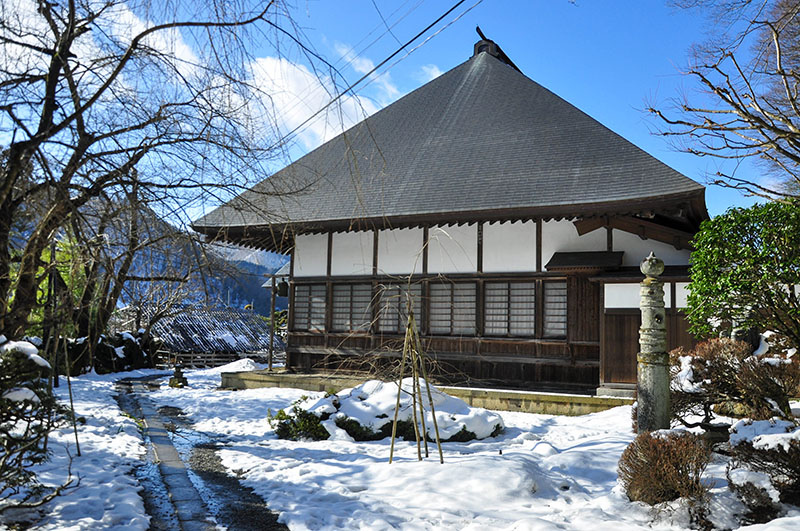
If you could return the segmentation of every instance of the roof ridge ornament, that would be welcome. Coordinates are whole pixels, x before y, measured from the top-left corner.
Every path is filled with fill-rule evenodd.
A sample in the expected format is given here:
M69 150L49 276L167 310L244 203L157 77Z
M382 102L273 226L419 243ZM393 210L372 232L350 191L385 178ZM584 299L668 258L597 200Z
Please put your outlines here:
M500 60L502 62L510 66L519 72L522 73L521 71L511 60L495 42L485 36L479 26L476 26L476 31L481 39L474 46L474 51L472 57L476 57L479 53L485 52Z

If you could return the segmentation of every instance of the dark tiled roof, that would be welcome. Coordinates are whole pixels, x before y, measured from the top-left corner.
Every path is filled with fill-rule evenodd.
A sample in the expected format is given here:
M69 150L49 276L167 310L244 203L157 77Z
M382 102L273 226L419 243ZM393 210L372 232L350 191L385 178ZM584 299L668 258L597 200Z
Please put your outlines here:
M244 194L195 222L194 228L208 234L223 226L234 232L270 224L281 229L287 223L311 227L360 219L392 221L424 216L458 221L464 213L484 215L504 211L513 216L569 215L594 210L599 214L617 211L656 197L674 204L700 201L701 218L707 217L703 201L703 187L652 157L561 98L488 53L481 53L404 97L275 174ZM295 192L282 198L274 193Z
M162 341L165 349L175 353L251 353L269 350L270 328L266 318L249 310L242 310L226 308L214 309L183 307L173 315L157 321L152 330L152 335ZM284 343L276 336L275 341L276 350L284 350Z

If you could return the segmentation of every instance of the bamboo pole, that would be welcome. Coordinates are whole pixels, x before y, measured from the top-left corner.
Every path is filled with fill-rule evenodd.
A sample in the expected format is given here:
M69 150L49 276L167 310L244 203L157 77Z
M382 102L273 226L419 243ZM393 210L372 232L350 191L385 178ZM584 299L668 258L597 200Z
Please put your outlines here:
M270 341L268 355L268 371L272 373L273 367L274 340L275 338L275 316L276 294L277 287L276 284L276 278L274 274L271 277L271 286L270 293L271 291L270 320Z
M73 395L71 385L71 379L70 375L72 368L69 356L69 354L67 342L65 338L63 341L66 367L67 367L65 376L67 381L70 403L70 408L72 412L72 421L76 444L77 456L80 457L81 453L78 436L76 417L74 408Z
M425 419L425 413L423 397L419 380L419 365L421 361L421 354L417 349L412 346L411 353L412 361L412 365L414 368L414 393L418 398L420 416L422 431L422 435L425 453L425 458L429 457L429 450L427 442L427 429ZM410 315L409 320L413 322L413 311ZM412 332L415 326L412 323Z
M402 387L402 383L405 367L405 363L410 343L407 334L404 342L398 381L398 387L396 404L393 422L390 450L389 464L392 464L395 443L398 417L400 406Z
M410 364L412 377L411 382L412 408L412 417L417 449L418 460L422 460L420 439L420 435L417 412L417 398L415 386L415 383L418 377L418 369L415 363L415 359L413 347L410 350L411 363Z
M441 440L438 427L435 408L433 400L428 377L424 362L421 358L420 364L423 377L426 383L426 388L431 410L434 428L435 436L441 464L443 464L443 453L441 445ZM420 358L422 355L422 350L418 332L414 321L409 321L412 325L412 330L416 348L420 354Z

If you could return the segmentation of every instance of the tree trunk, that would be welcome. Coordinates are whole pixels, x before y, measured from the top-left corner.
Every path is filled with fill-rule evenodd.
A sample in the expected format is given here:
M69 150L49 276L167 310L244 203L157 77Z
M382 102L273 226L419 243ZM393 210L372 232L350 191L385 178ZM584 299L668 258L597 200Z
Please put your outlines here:
M23 251L18 274L14 291L14 300L6 317L5 328L12 337L21 337L27 328L30 315L37 302L37 293L39 285L38 273L45 264L42 259L42 254L49 244L56 230L71 215L66 203L62 201L57 203L45 216L31 235Z

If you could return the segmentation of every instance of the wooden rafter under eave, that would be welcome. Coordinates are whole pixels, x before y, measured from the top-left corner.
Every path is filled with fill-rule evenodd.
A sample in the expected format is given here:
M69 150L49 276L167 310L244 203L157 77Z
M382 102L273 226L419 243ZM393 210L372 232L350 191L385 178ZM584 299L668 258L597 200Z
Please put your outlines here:
M573 222L580 236L602 227L609 227L636 235L643 239L651 239L672 245L677 249L684 249L693 250L691 243L692 233L669 227L643 219L630 216L616 216L605 218L593 218L580 220Z

